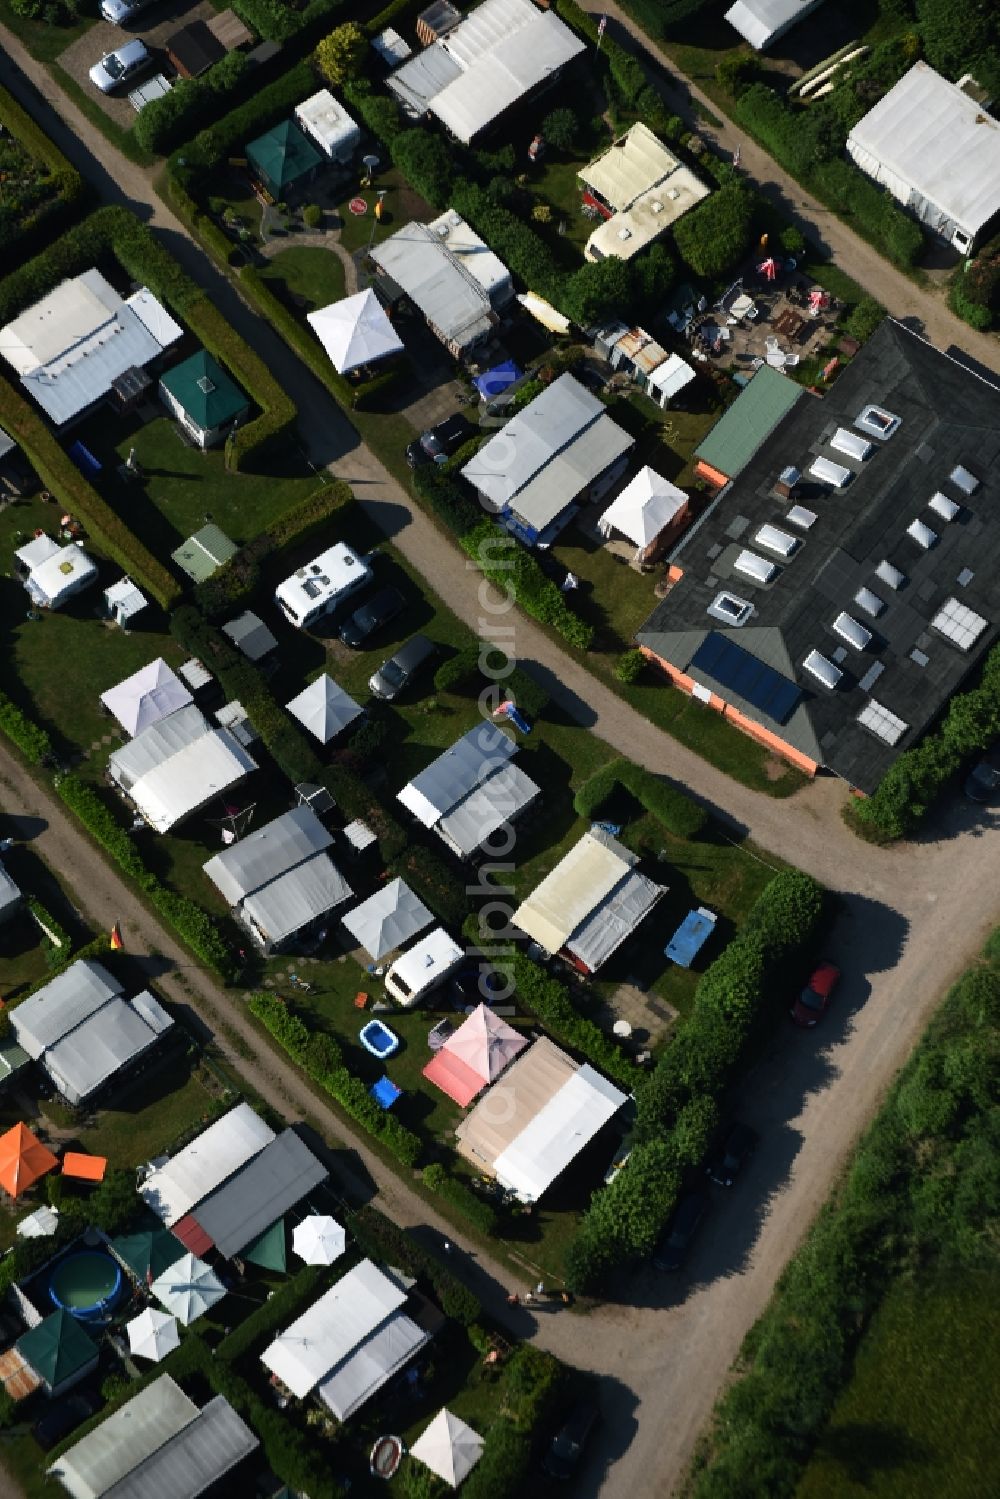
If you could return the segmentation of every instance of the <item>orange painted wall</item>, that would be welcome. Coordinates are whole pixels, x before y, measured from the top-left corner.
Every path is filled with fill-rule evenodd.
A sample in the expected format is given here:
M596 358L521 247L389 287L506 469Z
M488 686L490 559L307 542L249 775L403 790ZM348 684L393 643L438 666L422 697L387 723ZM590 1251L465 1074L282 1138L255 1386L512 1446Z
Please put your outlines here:
M742 714L713 692L707 706L718 712L735 727L809 775L815 775L819 768L817 763L770 731ZM654 653L649 647L639 647L647 659L657 664L675 687L691 695L695 681L685 673Z

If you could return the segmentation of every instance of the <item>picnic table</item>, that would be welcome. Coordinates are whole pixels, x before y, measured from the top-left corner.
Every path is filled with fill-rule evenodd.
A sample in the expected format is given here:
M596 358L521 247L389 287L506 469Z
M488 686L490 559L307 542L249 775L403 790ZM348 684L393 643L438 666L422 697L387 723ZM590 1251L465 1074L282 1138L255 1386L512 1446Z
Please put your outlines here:
M681 967L688 968L713 931L717 921L717 915L707 908L699 907L689 913L675 932L664 951L666 956Z
M806 323L804 316L791 308L786 308L774 321L773 325L777 333L792 341L798 337Z

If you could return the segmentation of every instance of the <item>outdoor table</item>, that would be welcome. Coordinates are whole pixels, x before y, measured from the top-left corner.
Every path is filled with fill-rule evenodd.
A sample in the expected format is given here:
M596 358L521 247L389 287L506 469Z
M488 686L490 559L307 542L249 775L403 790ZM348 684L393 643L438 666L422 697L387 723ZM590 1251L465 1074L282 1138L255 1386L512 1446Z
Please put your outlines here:
M746 316L754 306L754 301L752 297L744 293L738 296L734 301L730 310L733 317L740 319Z
M805 318L800 314L789 307L776 318L773 325L776 331L788 339L793 340L798 336L805 324Z

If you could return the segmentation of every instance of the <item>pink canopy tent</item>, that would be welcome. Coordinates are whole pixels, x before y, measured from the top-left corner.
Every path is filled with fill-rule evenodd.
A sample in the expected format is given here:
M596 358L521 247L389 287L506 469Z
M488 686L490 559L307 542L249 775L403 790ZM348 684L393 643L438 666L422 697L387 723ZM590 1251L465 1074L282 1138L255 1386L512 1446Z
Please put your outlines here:
M480 1004L423 1069L423 1075L462 1107L466 1107L489 1083L493 1082L521 1050L528 1044L527 1039L490 1011L484 1004Z

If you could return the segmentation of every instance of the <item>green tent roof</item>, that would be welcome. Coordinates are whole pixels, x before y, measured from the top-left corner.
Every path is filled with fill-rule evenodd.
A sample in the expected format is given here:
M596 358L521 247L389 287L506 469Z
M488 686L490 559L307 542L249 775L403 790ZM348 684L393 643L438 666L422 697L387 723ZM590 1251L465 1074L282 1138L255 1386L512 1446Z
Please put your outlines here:
M97 1346L76 1319L60 1308L23 1335L14 1346L28 1364L51 1389L57 1388L96 1359L98 1352Z
M189 417L205 432L221 426L246 410L249 404L246 396L206 351L202 350L160 376L161 384L183 408Z
M196 582L201 582L212 576L217 569L237 553L238 547L213 523L209 523L187 540L171 554L173 562Z
M287 1268L285 1221L282 1217L269 1227L251 1244L241 1251L241 1258L264 1268L284 1273Z
M731 479L738 475L781 420L804 393L804 389L789 378L767 365L761 365L748 384L695 450L695 456ZM796 454L789 454L788 463L795 462Z
M4 1081L25 1066L32 1060L24 1049L14 1042L7 1042L0 1046L0 1082Z
M322 163L322 157L292 120L285 120L247 146L246 154L249 161L271 191L283 192L314 171Z
M152 1229L118 1237L111 1241L111 1248L140 1282L145 1283L150 1270L155 1280L185 1253L185 1246L170 1232L164 1229Z

